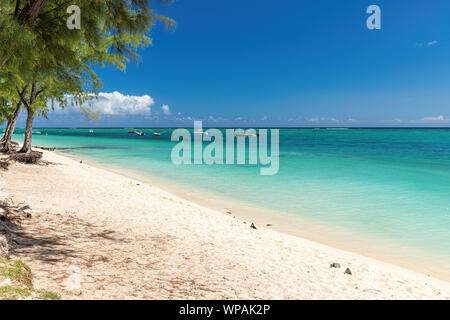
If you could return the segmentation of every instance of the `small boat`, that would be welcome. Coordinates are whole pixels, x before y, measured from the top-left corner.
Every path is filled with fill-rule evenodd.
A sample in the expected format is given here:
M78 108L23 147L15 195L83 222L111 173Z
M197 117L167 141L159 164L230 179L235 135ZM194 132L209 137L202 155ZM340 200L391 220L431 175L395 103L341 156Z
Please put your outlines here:
M128 131L128 133L132 133L136 134L140 136L144 136L146 134L144 132L136 131Z
M153 136L160 136L161 134L157 132L152 133L155 135Z
M41 132L39 131L32 131L32 134L41 134Z
M250 133L242 133L244 134L239 133L235 133L234 136L252 137L256 137L259 136L259 133L254 133L256 134Z
M91 129L90 128L89 133L93 133L95 132Z
M199 131L195 132L194 130L194 134L195 134L209 135L209 133L207 132Z

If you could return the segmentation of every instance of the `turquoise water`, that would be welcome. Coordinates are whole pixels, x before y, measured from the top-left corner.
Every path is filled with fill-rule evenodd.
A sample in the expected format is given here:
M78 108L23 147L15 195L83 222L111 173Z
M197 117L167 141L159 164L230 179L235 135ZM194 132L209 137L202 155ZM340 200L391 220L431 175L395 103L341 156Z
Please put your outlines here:
M436 256L436 260L450 262L450 129L352 129L346 130L280 129L280 161L278 175L261 176L257 165L174 165L171 161L171 149L177 143L170 141L171 129L154 129L163 134L159 137L152 136L150 129L142 129L148 134L142 137L127 133L128 129L95 129L93 134L87 129L39 129L42 135L33 135L33 145L55 146L62 151L102 163L135 170L189 186L194 190L205 190L219 196L236 199L247 204L325 222L345 230L354 230L366 235L395 243L402 247L420 250ZM22 140L21 133L19 129L14 140ZM445 269L449 264L442 264Z

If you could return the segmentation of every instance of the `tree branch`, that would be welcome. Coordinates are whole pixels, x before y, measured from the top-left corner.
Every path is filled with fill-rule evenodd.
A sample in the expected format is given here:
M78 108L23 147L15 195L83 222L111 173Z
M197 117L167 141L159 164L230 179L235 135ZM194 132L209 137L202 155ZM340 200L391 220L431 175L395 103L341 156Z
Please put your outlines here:
M20 2L21 2L20 0L16 0L16 4L14 14L15 18L18 14L20 9Z
M41 93L47 89L47 87L43 87L42 89L37 91L35 97L36 97Z
M24 105L25 105L28 110L29 108L29 106L26 100L23 96L26 90L28 89L29 85L28 83L23 89L21 93L19 89L16 85L16 90L19 95L20 99Z

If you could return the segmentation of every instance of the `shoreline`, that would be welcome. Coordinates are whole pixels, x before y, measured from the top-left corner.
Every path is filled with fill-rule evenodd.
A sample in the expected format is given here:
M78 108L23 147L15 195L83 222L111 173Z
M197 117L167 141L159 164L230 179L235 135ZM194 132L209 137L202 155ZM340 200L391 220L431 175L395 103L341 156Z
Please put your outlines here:
M257 225L257 230L250 229L249 224L218 211L207 208L137 179L94 165L84 159L81 165L75 156L59 152L44 151L44 159L53 163L47 166L29 166L14 164L8 173L3 173L12 187L2 188L20 201L29 203L34 208L50 212L73 212L90 223L101 221L120 229L130 225L139 227L131 235L145 241L144 234L165 230L184 245L191 254L180 261L171 254L164 257L166 266L175 275L185 268L179 263L201 259L188 269L197 282L205 281L205 268L216 275L210 284L213 288L211 298L257 298L278 299L282 298L307 299L321 298L328 299L379 299L400 298L413 299L426 297L450 299L450 283L402 267L322 244L303 238L283 233ZM13 176L25 175L34 179L29 184L36 187L33 194L21 194L14 187ZM50 187L52 191L38 189L45 186L45 179L53 179L54 185ZM263 285L271 286L273 290L255 293L254 288ZM230 286L242 294L231 295L217 292L229 290ZM342 268L329 268L330 264L336 262L342 263ZM243 269L252 280L240 279ZM353 275L344 275L346 265L352 270ZM150 203L152 219L147 218L147 208ZM195 237L203 239L203 245L198 247ZM361 283L368 287L378 287L374 289L361 290ZM203 250L217 259L211 260L205 256ZM191 297L186 290L179 298ZM80 198L81 203L73 199L74 193ZM299 293L297 288L306 288L305 292ZM205 248L205 242L211 247L211 251ZM223 282L221 286L217 286L216 281ZM123 201L124 196L130 197L127 201ZM177 221L173 226L169 221ZM155 223L159 228L151 228ZM172 249L176 251L180 248L176 246ZM204 297L193 293L195 297ZM138 259L146 259L145 255Z
M191 192L187 192L192 186L173 181L153 175L149 173L107 164L55 149L53 153L78 161L82 161L94 167L118 174L126 178L130 178L156 187L166 192L174 195L184 200L231 217L238 219L245 223L255 223L256 227L261 227L333 248L392 265L425 275L434 277L441 281L450 282L450 271L444 272L439 267L446 264L441 262L439 255L430 253L393 243L385 239L375 238L354 230L347 229L308 218L284 212L280 212L262 207L247 204L237 200L207 192L198 188ZM415 257L424 257L432 259L433 263L422 263L423 260ZM433 269L429 266L438 264L439 261L443 264Z

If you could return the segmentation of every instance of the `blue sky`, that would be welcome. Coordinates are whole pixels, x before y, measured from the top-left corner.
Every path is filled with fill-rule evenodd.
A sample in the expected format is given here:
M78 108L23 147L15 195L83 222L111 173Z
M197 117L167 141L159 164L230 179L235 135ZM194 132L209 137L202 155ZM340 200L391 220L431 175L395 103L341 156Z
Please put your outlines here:
M104 112L99 121L87 122L74 110L50 114L49 120L37 119L35 125L40 127L111 126L127 127L138 126L192 126L192 119L203 119L206 126L450 126L450 1L378 0L283 0L279 1L245 0L212 1L208 0L176 0L172 6L156 9L176 20L178 24L176 31L167 32L159 25L152 30L153 45L141 52L142 58L139 64L129 65L126 72L109 69L97 69L104 82L102 102L98 108ZM368 30L366 26L366 9L371 3L381 7L381 30ZM119 111L115 109L120 101L128 104Z

